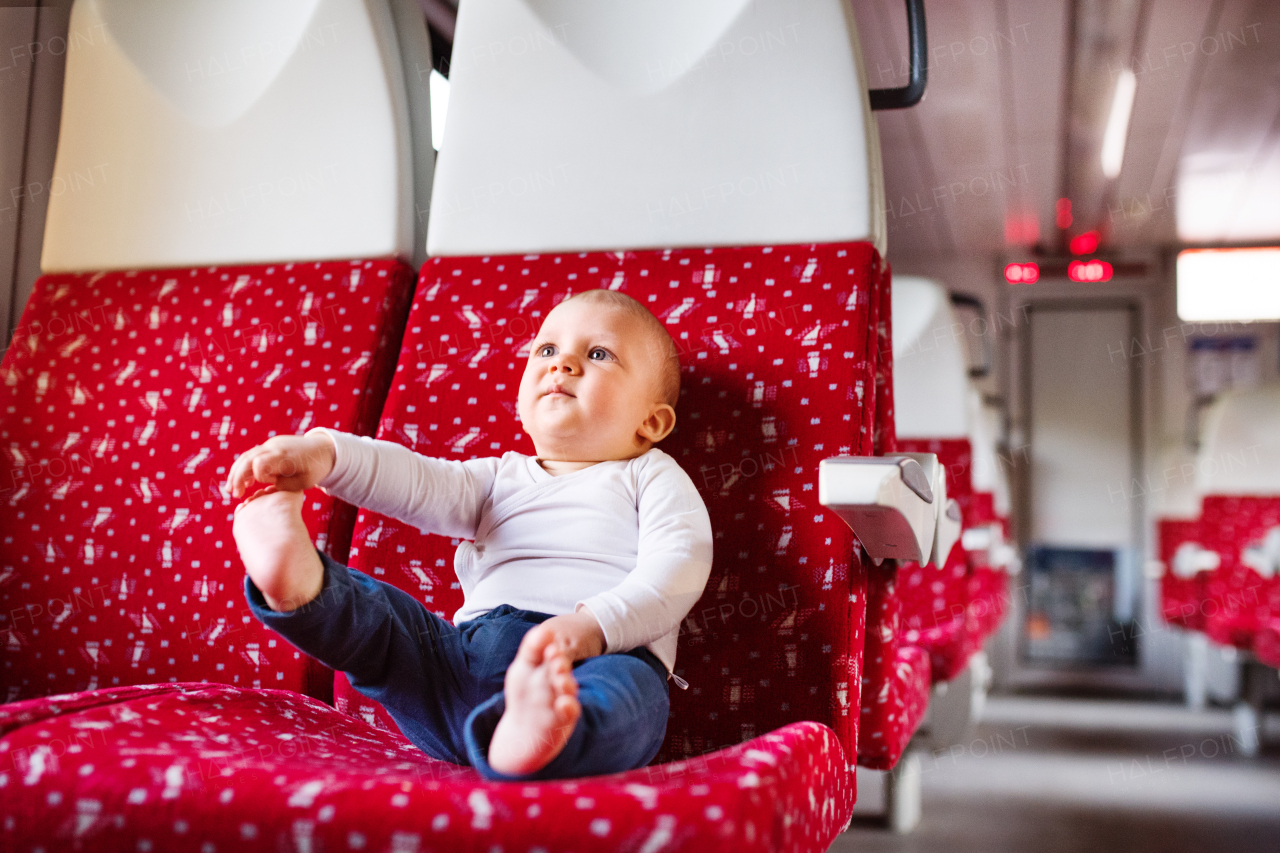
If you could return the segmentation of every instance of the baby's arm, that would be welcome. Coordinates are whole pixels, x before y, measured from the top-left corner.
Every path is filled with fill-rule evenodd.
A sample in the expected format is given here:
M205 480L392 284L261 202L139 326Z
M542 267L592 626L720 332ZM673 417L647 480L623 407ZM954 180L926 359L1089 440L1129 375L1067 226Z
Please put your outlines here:
M499 461L493 458L469 460L462 462L424 456L396 443L348 434L325 428L314 428L303 437L328 441L336 456L331 472L317 484L327 493L347 502L405 522L424 532L460 538L474 538L482 507L491 491Z
M646 645L672 632L701 596L710 573L712 558L712 532L708 513L693 483L673 459L662 457L643 471L639 492L639 543L636 566L623 581L611 589L578 603L578 613L589 612L595 617L606 639L606 652L623 652Z
M239 456L228 473L227 488L235 496L244 495L255 481L268 485L253 492L236 508L233 532L248 574L273 610L289 611L311 600L320 590L322 570L301 515L304 490L317 486L343 500L413 524L422 531L473 538L480 508L491 487L497 460L475 460L463 463L426 458L392 442L378 441L320 428L301 436L277 436Z

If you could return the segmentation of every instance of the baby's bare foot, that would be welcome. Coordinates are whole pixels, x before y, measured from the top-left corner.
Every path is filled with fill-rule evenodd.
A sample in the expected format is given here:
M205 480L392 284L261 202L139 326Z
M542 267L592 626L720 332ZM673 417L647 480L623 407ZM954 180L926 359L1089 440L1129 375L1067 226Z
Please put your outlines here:
M581 712L577 696L578 686L568 657L561 653L547 655L542 663L536 667L519 658L513 661L506 674L504 689L506 708L496 727L489 747L488 762L495 771L510 775L528 774L542 769L560 753L572 733Z
M279 491L273 486L268 486L245 499L233 512L233 535L246 570L273 610L282 611L293 610L315 597L323 584L323 569L301 516L301 508L306 496L301 492Z

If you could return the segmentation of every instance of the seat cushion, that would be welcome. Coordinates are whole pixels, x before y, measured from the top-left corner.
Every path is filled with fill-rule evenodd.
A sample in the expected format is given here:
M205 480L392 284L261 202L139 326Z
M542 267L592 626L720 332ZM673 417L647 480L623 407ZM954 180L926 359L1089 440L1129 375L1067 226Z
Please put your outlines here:
M200 680L328 693L331 676L249 618L241 587L243 571L231 534L233 500L220 487L236 455L276 434L293 434L321 424L366 435L374 430L393 364L413 282L409 267L386 260L43 276L37 283L0 370L0 455L11 468L0 498L0 700L138 683ZM338 559L345 559L354 513L316 490L305 505L304 518L317 545Z
M376 730L315 700L291 692L199 684L165 684L34 700L0 707L0 846L5 849L216 850L273 853L279 850L526 850L563 851L672 850L824 851L848 822L853 805L852 783L838 739L828 727L802 722L698 759L602 777L528 784L486 782L472 770L429 759L399 735Z
M516 393L532 337L551 308L571 293L594 288L617 289L641 301L661 319L681 350L682 387L676 431L660 445L689 473L709 510L714 532L714 565L704 595L685 619L675 667L690 689L672 688L672 715L660 761L680 759L747 740L795 721L812 720L834 728L850 756L856 745L865 577L849 527L817 503L817 465L826 456L870 453L876 339L871 313L879 259L869 244L853 244L432 259L423 267L400 358L378 435L427 455L458 459L534 450L516 419ZM429 535L373 512L361 512L355 529L351 565L407 590L440 616L450 619L463 600L453 569L454 540ZM366 719L380 719L371 702L350 693L341 679L336 682L336 701Z

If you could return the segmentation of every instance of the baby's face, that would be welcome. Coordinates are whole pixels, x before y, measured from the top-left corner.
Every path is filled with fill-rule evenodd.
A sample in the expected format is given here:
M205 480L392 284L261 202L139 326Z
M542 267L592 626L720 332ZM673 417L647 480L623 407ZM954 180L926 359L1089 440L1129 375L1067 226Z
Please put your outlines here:
M551 310L533 342L519 390L519 411L523 428L532 437L539 457L556 460L594 462L632 458L648 449L649 444L641 432L656 408L667 406L658 400L661 350L638 320L618 307L587 300L570 300Z

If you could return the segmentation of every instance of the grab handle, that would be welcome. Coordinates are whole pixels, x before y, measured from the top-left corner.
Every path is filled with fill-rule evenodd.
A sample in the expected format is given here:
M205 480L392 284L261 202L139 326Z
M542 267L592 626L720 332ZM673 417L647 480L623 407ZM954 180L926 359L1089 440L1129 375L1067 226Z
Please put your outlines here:
M927 73L927 51L924 0L906 0L909 44L909 82L905 87L873 89L869 91L871 110L879 110L907 108L916 105L924 96Z

